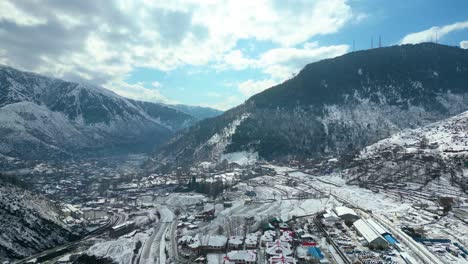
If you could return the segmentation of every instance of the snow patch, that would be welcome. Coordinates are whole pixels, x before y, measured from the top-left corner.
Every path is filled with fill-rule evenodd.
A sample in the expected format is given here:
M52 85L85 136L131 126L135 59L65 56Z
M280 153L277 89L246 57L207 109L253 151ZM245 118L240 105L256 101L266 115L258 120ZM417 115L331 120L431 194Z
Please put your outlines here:
M230 163L235 163L242 166L247 165L251 165L255 164L259 157L258 152L254 152L242 151L240 152L236 152L223 154L220 159L221 161L226 160Z

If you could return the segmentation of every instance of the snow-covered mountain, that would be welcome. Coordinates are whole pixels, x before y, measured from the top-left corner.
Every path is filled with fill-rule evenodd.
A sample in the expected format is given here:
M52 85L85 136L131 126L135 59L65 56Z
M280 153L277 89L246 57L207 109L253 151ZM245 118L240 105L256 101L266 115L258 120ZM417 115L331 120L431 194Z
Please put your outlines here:
M223 112L219 110L218 110L208 107L193 106L187 105L175 104L177 105L168 105L171 107L178 110L189 114L193 116L199 120L201 120L218 116L222 114Z
M329 155L338 155L353 152L407 128L415 128L444 119L468 110L468 50L431 43L397 46L354 52L333 59L329 59L307 65L297 76L252 97L242 105L226 112L222 115L208 120L204 120L173 137L155 156L158 164L188 165L205 161L219 161L223 154L240 152L257 153L260 158L271 160L294 158L298 159Z
M353 163L353 167L347 173L350 184L375 184L396 183L415 184L422 188L428 186L435 185L439 188L455 185L468 192L468 111L456 116L420 128L403 131L369 146L365 148L358 154Z
M162 104L134 101L120 96L106 89L91 85L68 82L14 69L0 65L0 154L13 157L28 158L54 158L68 156L81 153L91 154L104 153L124 153L134 151L148 151L167 140L175 131L189 126L198 120L194 117L183 112Z
M73 238L73 234L58 219L58 209L49 201L44 198L25 190L5 182L0 178L0 260L1 263L8 260L22 258L58 245L66 242Z

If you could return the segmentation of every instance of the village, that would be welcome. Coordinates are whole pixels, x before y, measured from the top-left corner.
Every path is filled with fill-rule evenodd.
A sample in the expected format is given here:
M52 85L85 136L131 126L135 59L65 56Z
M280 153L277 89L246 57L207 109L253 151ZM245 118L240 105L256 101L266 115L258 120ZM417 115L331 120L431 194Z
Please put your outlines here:
M375 264L386 263L467 263L467 198L462 196L453 202L452 211L446 213L438 199L409 195L410 190L397 195L394 188L383 188L379 191L346 185L339 171L328 171L332 160L319 165L306 167L293 164L279 166L263 163L240 166L233 164L176 171L167 175L153 174L141 178L133 177L126 181L108 183L108 189L101 193L96 191L90 196L83 194L67 203L60 203L63 222L77 229L84 229L89 232L104 225L109 225L108 231L86 238L78 246L50 258L51 263L71 263L74 258L84 254L100 258L107 258L117 263L342 263L357 263Z

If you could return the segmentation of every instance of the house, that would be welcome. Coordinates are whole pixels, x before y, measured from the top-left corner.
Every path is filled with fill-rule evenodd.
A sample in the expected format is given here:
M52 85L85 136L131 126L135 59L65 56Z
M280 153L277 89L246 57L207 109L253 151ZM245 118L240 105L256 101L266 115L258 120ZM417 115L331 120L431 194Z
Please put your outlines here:
M335 207L334 210L335 214L339 217L348 225L350 225L360 218L359 217L356 212L353 209L343 206L339 207Z
M340 217L339 218L333 210L326 210L325 214L323 214L323 217L322 222L324 225L329 227L334 225L335 223L339 223L342 221Z
M356 221L353 225L356 230L365 240L366 244L369 248L376 249L384 249L388 248L389 245L387 241L370 226L365 220L360 219Z
M317 247L309 247L308 250L308 255L312 257L312 259L317 260L317 262L325 258L324 257L324 256L320 249Z
M289 243L280 241L281 240L277 240L274 242L268 242L266 245L265 253L269 256L288 256L292 254L293 252Z
M293 232L287 231L283 231L283 232L280 237L279 240L283 242L287 242L291 243L293 240Z
M248 233L245 240L245 247L248 249L253 249L257 248L258 242L258 237L256 233Z
M225 250L227 242L227 237L222 235L207 235L199 236L198 234L195 238L195 243L193 243L191 247L194 249L198 249L199 251L208 252L221 251Z
M238 251L232 251L228 252L224 258L222 263L225 264L255 264L257 259L257 254L255 250L242 250Z
M264 233L260 238L261 244L265 246L268 242L273 242L275 238L276 234L276 232L272 230L268 230L264 232Z
M242 236L231 236L229 239L228 244L228 248L231 249L240 249L242 246L244 242L244 237Z
M367 219L366 222L377 234L379 234L385 238L390 245L395 245L393 244L399 243L392 235L389 231L373 219L371 218L369 219Z
M296 259L292 257L289 257L281 255L279 256L274 256L270 257L268 264L296 264Z

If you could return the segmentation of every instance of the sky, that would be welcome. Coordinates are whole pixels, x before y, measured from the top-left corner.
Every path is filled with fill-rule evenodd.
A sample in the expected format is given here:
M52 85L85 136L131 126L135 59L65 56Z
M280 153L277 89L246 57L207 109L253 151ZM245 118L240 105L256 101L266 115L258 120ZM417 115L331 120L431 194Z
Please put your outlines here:
M382 46L437 41L443 44L468 48L468 2L464 0L309 0L227 0L223 1L211 0L121 0L107 1L85 0L0 0L0 64L72 81L87 82L109 89L123 96L139 100L175 104L201 105L225 110L240 104L253 95L294 76L307 64L328 58L339 56L351 51L371 48L371 39L377 48L380 35Z

